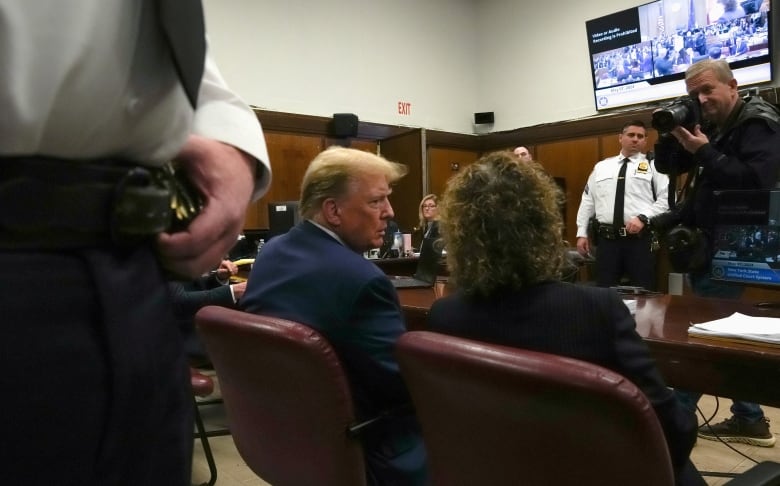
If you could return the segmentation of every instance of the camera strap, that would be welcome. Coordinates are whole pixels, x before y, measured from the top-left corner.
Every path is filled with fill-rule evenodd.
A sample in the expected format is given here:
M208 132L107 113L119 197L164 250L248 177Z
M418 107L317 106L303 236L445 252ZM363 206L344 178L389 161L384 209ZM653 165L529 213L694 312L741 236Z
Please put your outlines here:
M698 165L694 165L688 172L685 182L681 190L681 200L684 204L687 200L688 201L692 200L698 187L696 183L699 175L701 171L701 167Z

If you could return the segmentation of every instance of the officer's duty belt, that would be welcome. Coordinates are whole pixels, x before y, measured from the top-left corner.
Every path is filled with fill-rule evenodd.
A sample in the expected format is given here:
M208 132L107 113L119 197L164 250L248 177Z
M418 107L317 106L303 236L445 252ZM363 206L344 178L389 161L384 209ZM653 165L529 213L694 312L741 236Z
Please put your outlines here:
M643 236L643 231L635 234L628 233L625 226L616 226L609 224L599 223L597 229L599 238L610 240L615 240L623 238L638 238Z
M172 215L170 189L158 183L153 173L162 169L147 168L120 160L75 161L33 156L20 157L0 157L0 249L59 249L110 246L134 246L169 228Z

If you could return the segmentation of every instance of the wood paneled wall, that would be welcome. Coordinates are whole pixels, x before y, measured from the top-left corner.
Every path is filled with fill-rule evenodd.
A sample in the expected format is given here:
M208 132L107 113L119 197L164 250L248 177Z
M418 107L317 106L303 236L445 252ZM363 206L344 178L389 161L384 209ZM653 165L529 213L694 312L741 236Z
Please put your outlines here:
M426 193L442 194L450 177L476 160L484 153L495 150L509 150L521 143L527 146L550 175L566 179L566 228L565 237L573 246L576 234L576 215L582 190L593 165L603 158L617 154L619 147L617 136L623 124L630 119L639 118L649 123L649 112L585 120L477 136L380 125L361 122L357 137L353 139L334 139L328 136L328 118L258 111L258 116L263 124L274 176L270 190L263 198L249 207L245 227L249 229L267 228L267 203L272 201L297 200L300 195L300 183L308 163L322 150L331 145L338 144L382 154L391 160L407 164L410 172L397 186L391 199L399 223L404 231L409 231L417 224L419 199ZM535 136L537 142L529 143Z
M407 165L408 170L407 175L395 184L390 199L395 215L394 219L403 233L411 233L418 223L417 214L419 202L422 197L423 168L422 145L422 129L416 129L412 131L394 136L381 141L380 152L386 159Z
M466 168L469 165L476 161L480 154L478 151L455 148L433 147L428 147L427 151L428 163L428 188L427 193L431 193L441 196L443 193L449 178Z
M349 139L335 139L329 136L329 118L255 110L265 130L274 176L269 193L249 208L245 228L250 229L267 228L267 202L298 199L301 179L309 162L320 151L333 144L344 145L385 155L390 159L407 164L410 170L408 176L395 188L391 201L401 228L408 231L417 224L419 199L426 193L442 194L448 179L487 152L497 150L509 150L519 145L527 146L535 158L552 176L564 178L566 185L566 224L565 239L573 246L576 241L576 216L582 191L594 164L603 158L616 155L619 151L618 135L623 125L630 120L640 119L650 126L651 107L631 111L480 135L457 134L415 128L360 122L357 137ZM777 88L766 88L759 93L770 101L778 99ZM666 263L659 273L659 288L666 290ZM651 150L658 134L649 128L647 150Z
M535 147L536 159L553 177L561 177L565 179L566 187L566 210L565 221L566 225L565 238L571 246L576 246L576 216L584 186L595 162L600 160L600 145L598 136L564 141L541 144Z

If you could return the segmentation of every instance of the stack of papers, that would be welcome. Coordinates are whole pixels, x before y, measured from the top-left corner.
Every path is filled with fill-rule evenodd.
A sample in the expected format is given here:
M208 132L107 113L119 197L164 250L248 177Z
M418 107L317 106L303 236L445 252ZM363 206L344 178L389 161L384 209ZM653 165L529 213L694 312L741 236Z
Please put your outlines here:
M764 343L780 346L780 318L766 317L754 317L735 313L728 317L699 324L692 324L688 330L689 334L699 337L731 340L755 344Z

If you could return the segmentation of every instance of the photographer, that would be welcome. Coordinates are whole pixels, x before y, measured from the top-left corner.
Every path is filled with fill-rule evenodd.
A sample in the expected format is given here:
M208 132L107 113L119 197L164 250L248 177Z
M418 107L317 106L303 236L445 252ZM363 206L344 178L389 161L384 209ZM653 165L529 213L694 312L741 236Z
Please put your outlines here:
M693 292L698 296L739 298L743 290L741 286L710 280L709 265L712 254L711 237L715 215L713 191L731 189L772 189L777 182L780 165L780 114L777 108L758 97L740 98L736 82L727 63L722 60L703 60L692 65L686 71L685 80L689 98L679 100L670 106L656 111L653 115L653 126L663 134L656 146L656 166L659 171L671 174L670 179L674 180L676 174L688 173L682 201L675 209L666 224L678 222L702 235L702 247L698 266L681 269L688 272ZM711 427L703 426L698 433L701 438L716 440L715 433L726 441L747 443L767 447L774 445L775 439L759 405L735 400L731 408L733 417ZM694 409L701 393L678 392L686 403ZM670 258L675 259L670 244Z

